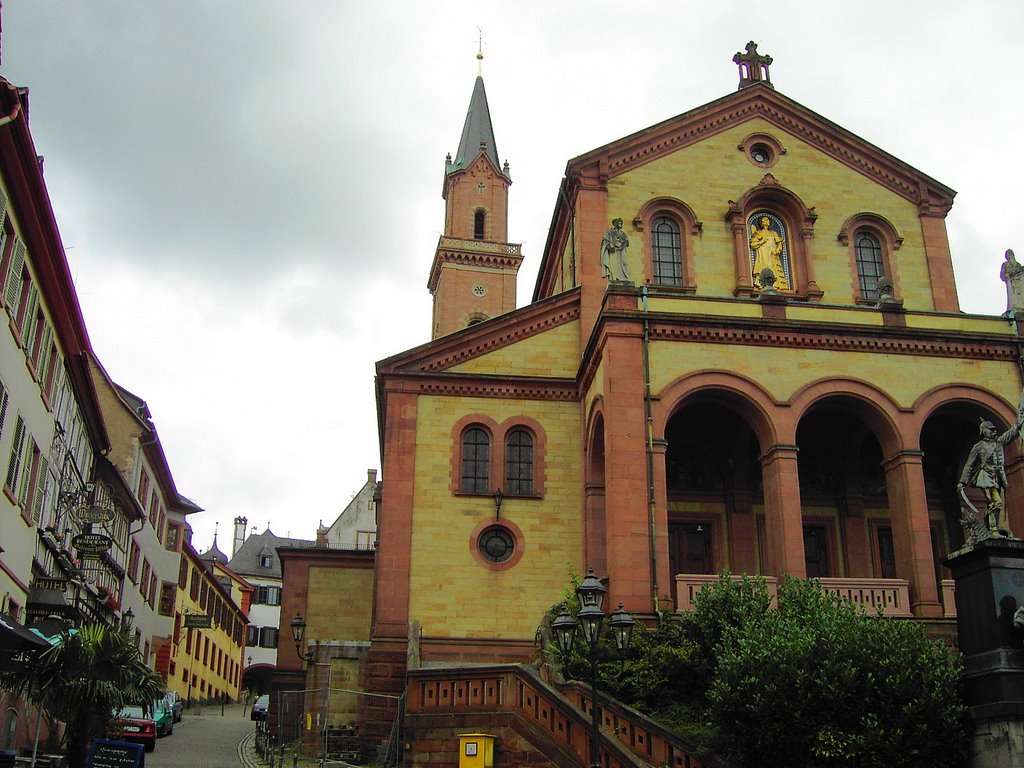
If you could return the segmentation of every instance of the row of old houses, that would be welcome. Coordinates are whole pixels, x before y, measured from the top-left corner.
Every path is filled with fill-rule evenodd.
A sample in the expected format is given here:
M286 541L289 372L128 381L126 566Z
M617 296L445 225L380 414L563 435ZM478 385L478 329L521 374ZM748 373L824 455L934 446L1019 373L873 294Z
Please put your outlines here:
M30 128L28 91L0 78L0 312L7 314L0 335L0 462L4 485L0 499L0 612L9 628L35 627L51 637L60 630L96 621L128 628L144 660L164 676L169 688L190 699L239 698L247 624L246 611L253 588L243 579L212 570L193 546L188 518L202 509L179 491L146 402L116 383L94 353L73 283ZM40 715L11 694L0 694L0 749L24 746ZM17 656L7 652L0 661L16 664Z

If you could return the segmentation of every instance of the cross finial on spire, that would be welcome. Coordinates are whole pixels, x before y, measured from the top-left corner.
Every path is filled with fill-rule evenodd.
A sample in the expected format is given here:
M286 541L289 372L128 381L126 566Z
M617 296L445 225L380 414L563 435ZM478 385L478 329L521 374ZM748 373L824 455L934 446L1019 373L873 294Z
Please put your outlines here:
M749 41L745 47L746 53L736 52L732 61L738 65L740 78L738 90L759 82L773 88L769 74L769 67L772 62L772 56L757 54L757 44L753 41Z

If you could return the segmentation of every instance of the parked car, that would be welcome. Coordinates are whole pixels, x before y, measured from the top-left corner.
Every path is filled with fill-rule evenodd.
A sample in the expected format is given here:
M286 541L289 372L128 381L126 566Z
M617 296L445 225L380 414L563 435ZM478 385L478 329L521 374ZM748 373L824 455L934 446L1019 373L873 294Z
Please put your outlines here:
M156 725L157 736L161 737L173 734L174 722L173 709L168 704L165 698L155 699L151 706L152 716Z
M182 718L184 706L184 702L176 691L168 691L164 698L172 712L174 722L180 722Z
M108 736L113 739L140 743L144 745L145 751L151 752L155 749L157 737L157 726L152 716L142 706L130 705L121 709L114 717L110 724L108 731Z
M269 705L269 694L265 694L258 697L252 706L251 715L251 720L256 721L265 721L267 718L267 713Z

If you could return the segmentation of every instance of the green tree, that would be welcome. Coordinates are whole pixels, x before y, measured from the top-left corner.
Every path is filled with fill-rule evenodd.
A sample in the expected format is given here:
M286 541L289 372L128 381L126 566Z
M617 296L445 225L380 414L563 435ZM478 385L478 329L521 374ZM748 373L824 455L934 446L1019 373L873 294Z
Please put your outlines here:
M53 718L65 723L65 744L70 768L84 768L90 740L104 737L114 713L126 704L149 702L163 695L165 686L160 676L144 664L132 638L122 630L102 624L89 624L72 633L63 633L58 643L28 660L22 668L0 675L0 687L39 705Z
M871 615L821 590L818 582L783 578L775 600L761 578L734 580L725 574L698 594L693 612L666 615L656 628L635 630L633 656L622 665L603 665L602 689L681 734L695 750L734 768L869 768L883 765L887 768L952 768L965 765L965 711L958 689L959 657L939 641L926 638L919 623Z
M940 768L963 766L965 754L964 708L958 691L959 663L955 654L939 641L927 639L918 623L870 615L821 589L817 582L785 579L779 585L777 610L743 613L741 621L722 632L715 649L715 665L707 692L707 718L712 727L711 745L734 766L783 766L916 768L924 765ZM720 583L705 605L698 600L699 621L714 623L715 600L731 588Z

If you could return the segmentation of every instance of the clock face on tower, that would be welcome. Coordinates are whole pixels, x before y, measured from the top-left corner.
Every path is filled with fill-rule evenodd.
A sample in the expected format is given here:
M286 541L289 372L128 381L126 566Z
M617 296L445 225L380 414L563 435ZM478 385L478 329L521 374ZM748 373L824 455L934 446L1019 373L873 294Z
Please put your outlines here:
M478 283L473 285L472 290L473 295L477 297L483 297L487 292L487 288L482 284Z

